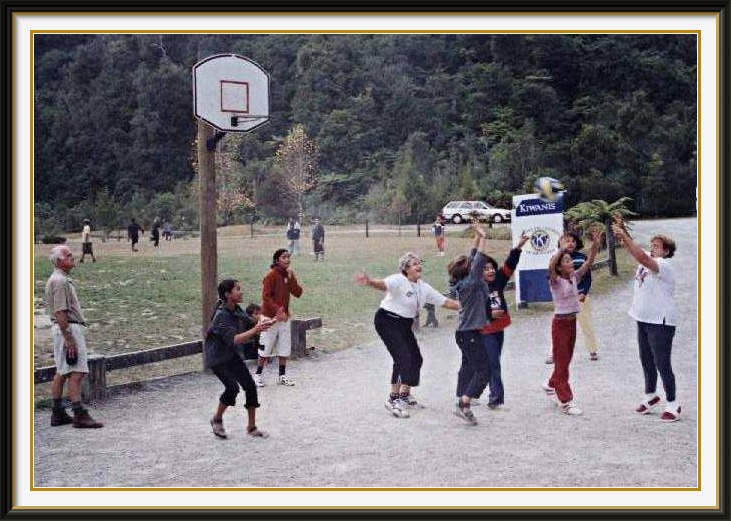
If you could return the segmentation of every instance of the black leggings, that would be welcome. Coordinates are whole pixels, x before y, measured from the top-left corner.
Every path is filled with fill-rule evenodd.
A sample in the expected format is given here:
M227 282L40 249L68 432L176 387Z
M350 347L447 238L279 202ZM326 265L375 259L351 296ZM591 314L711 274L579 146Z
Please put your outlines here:
M676 390L675 377L671 363L672 342L675 332L675 326L637 322L639 352L645 380L645 394L652 394L656 392L657 378L659 372L665 392L667 401L674 402L676 397Z
M225 390L220 397L220 402L228 406L234 406L236 402L236 398L239 392L239 386L244 389L246 399L245 408L255 407L259 407L257 389L249 370L241 358L237 355L235 358L217 365L211 368L213 372L225 386Z
M383 341L394 361L391 379L391 384L399 383L413 387L419 385L420 371L423 361L419 346L412 330L413 319L403 317L379 308L374 319L374 324L377 332Z

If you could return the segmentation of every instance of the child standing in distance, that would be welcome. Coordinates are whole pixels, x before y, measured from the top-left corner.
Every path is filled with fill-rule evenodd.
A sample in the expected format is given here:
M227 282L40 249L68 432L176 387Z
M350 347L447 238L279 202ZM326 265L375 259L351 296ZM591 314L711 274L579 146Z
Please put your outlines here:
M549 262L549 284L555 308L551 331L552 341L552 352L554 363L553 371L547 383L543 385L544 390L548 396L556 395L559 401L558 406L560 411L568 415L579 415L583 413L573 402L573 396L569 381L569 367L574 351L576 336L576 317L580 310L578 283L587 271L591 269L600 245L600 234L592 233L592 246L587 260L578 270L574 270L574 265L569 251L562 246Z
M439 256L445 256L445 233L444 218L441 214L437 214L435 222L432 227L434 232L437 250L436 255Z
M258 365L254 379L257 386L264 386L262 374L265 366L271 357L277 356L279 363L279 374L277 382L281 385L291 386L295 383L286 376L286 366L287 360L291 353L291 327L289 306L290 294L298 298L303 294L303 289L299 284L297 278L290 265L291 261L291 256L287 249L282 248L275 251L270 269L263 279L261 316L265 318L276 318L276 324L260 336L264 349L259 351Z

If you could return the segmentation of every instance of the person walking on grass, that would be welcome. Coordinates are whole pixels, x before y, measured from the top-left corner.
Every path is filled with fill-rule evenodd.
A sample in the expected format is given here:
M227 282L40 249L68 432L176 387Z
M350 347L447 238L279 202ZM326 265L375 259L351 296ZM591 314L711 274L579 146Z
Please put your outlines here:
M644 376L644 397L634 410L641 415L649 414L661 401L656 391L658 373L660 374L665 392L666 406L660 418L664 422L674 422L680 419L681 407L676 395L676 384L671 362L672 343L676 328L677 321L674 297L676 282L674 266L670 259L675 255L676 245L673 239L664 235L656 235L651 238L648 252L644 251L628 234L620 216L613 216L612 232L639 264L635 275L633 296L629 314L637 323L637 336L640 359Z
M289 242L288 249L290 255L298 255L300 251L299 243L301 232L301 228L300 224L296 218L290 217L288 222L286 232L286 237Z
M244 407L247 411L247 433L254 437L267 437L267 434L256 427L256 410L259 406L256 386L248 368L238 353L236 346L243 344L270 328L275 320L252 321L239 306L243 295L239 282L234 279L224 279L219 283L218 290L219 300L210 325L206 333L204 348L205 367L212 371L223 384L225 388L219 399L218 405L210 422L213 434L220 438L228 438L223 425L223 415L228 407L235 406L240 387L244 390L246 399Z
M374 324L377 332L384 343L393 360L392 372L390 382L390 392L386 405L387 410L397 418L409 418L408 408L419 406L416 400L411 394L411 388L420 385L420 372L423 361L419 346L412 328L414 320L424 303L430 303L454 310L459 310L459 303L443 295L422 280L422 267L420 257L408 251L399 260L399 273L391 275L383 279L373 279L363 271L354 275L354 282L359 285L371 287L386 292L374 317Z
M315 257L315 263L319 260L324 261L324 256L325 252L324 245L324 241L325 233L324 228L319 218L315 218L313 227L311 232L313 243L313 250Z
M484 271L484 279L488 287L488 296L487 311L490 316L490 322L480 330L483 345L488 354L489 368L489 396L487 406L493 410L502 408L504 403L504 388L501 373L501 357L504 341L504 330L512 323L504 295L504 290L519 262L523 247L529 239L528 235L523 234L514 248L509 253L502 267L498 270L498 264L494 258L488 256Z
M471 402L480 396L488 384L490 365L487 351L483 345L480 331L489 321L487 310L488 297L487 285L483 280L483 274L488 258L485 249L486 245L484 228L473 226L474 234L473 252L469 255L461 255L450 261L447 268L449 273L453 293L458 298L460 307L459 321L455 335L456 342L461 352L461 365L458 372L456 392L457 400L455 415L472 425L477 425L477 420L471 409Z
M578 270L574 269L573 260L568 249L561 247L549 261L549 284L555 308L551 331L552 341L552 354L554 362L553 371L547 383L543 384L543 388L547 395L557 397L559 410L568 415L579 415L583 412L574 404L572 391L569 382L569 367L574 351L576 336L576 317L580 309L578 287L578 283L587 271L591 269L600 245L600 233L592 233L592 246L587 260Z
M81 382L88 373L88 355L85 340L85 321L73 282L69 275L75 266L72 252L66 245L61 245L53 247L49 258L54 269L45 286L45 298L52 325L51 330L53 339L56 373L51 384L52 404L51 426L70 424L77 428L101 428L103 424L93 419L81 403ZM63 405L63 387L68 382L68 395L71 402L73 417L68 414Z
M136 222L135 218L132 218L127 230L128 232L128 238L131 242L131 248L134 253L138 251L137 245L139 241L139 237L140 233L144 235L144 229Z
M82 255L79 261L82 264L87 254L91 255L92 261L96 263L96 259L93 250L91 239L91 234L90 219L84 219L83 223L84 225L82 231Z
M264 386L263 371L271 357L277 356L279 364L279 374L277 383L286 386L296 385L286 374L286 365L288 358L291 354L291 316L289 306L291 294L298 299L303 293L303 289L300 285L294 272L291 267L291 256L287 249L282 248L275 251L270 269L263 279L261 313L262 319L275 318L277 323L261 335L260 339L264 349L259 351L258 364L255 377L256 386Z

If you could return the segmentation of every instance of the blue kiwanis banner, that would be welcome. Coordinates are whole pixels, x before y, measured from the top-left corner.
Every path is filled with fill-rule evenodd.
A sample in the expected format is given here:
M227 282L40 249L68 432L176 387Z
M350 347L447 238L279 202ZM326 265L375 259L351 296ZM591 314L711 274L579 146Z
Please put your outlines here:
M516 295L516 305L525 302L548 302L552 300L547 279L547 268L551 257L558 249L558 241L564 230L563 215L563 195L559 194L554 201L543 201L534 194L528 195L518 195L513 197L512 223L512 243L516 245L523 232L530 237L530 241L523 247L523 252L515 273Z

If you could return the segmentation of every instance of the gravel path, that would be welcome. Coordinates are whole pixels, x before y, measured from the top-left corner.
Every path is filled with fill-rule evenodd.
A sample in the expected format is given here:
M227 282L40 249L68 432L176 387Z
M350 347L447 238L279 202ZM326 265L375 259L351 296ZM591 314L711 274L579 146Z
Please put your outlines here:
M113 394L105 403L91 406L93 415L107 424L106 428L83 431L69 427L50 428L48 410L37 410L34 419L34 485L40 487L480 487L697 487L697 293L694 275L680 279L677 291L681 322L676 334L673 360L683 412L682 421L670 425L660 422L657 414L639 417L632 410L642 393L642 376L637 353L634 322L625 314L631 297L630 273L620 275L628 282L614 292L594 299L595 322L600 343L600 361L590 362L580 336L570 375L577 403L585 414L575 418L560 414L539 388L552 367L545 364L550 313L514 314L514 324L507 330L503 358L506 410L492 412L483 405L474 406L480 425L468 427L452 414L459 355L453 336L453 321L444 321L438 330L422 330L419 338L425 360L421 385L413 393L427 406L406 419L392 418L384 408L391 361L380 341L330 354L317 353L291 364L289 374L298 382L295 387L275 386L273 365L268 368L269 385L260 390L259 426L272 435L265 441L246 436L241 405L224 416L229 440L215 439L208 423L222 387L213 374L198 373L154 381ZM635 223L634 234L643 245L653 232L671 234L678 243L677 273L695 273L697 225L695 218ZM69 461L74 461L73 481L68 480Z

